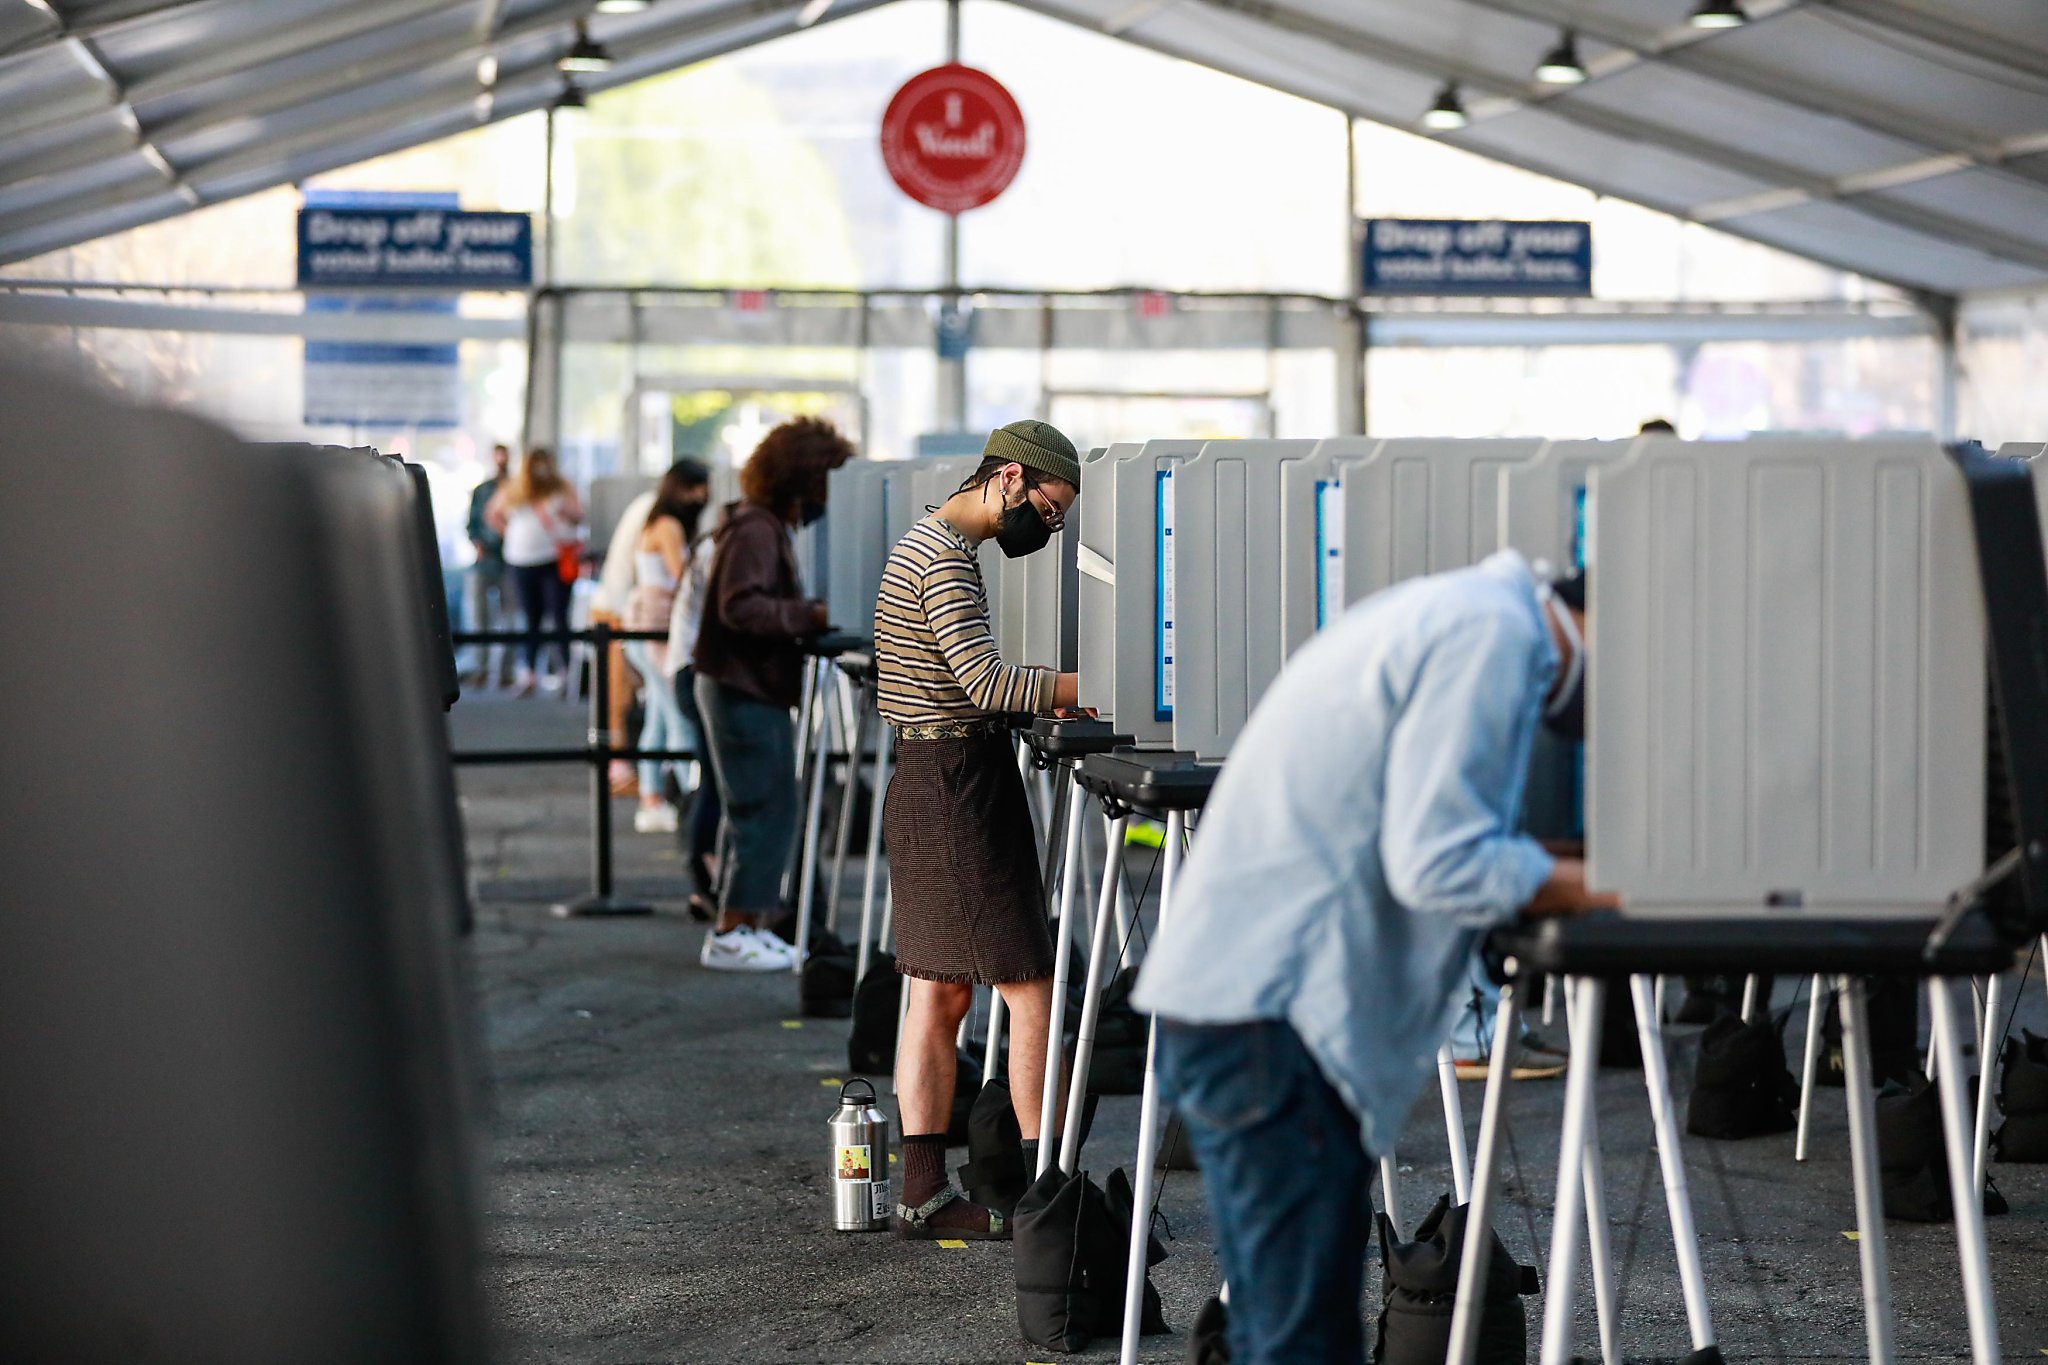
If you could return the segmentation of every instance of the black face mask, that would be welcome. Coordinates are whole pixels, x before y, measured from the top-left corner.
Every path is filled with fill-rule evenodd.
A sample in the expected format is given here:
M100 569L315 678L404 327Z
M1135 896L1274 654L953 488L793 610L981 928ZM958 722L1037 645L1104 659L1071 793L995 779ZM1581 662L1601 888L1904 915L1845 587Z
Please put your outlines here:
M826 503L817 501L806 500L801 501L799 516L801 525L808 526L820 520L826 514Z
M1028 496L1015 507L1006 508L999 521L996 537L997 544L1007 557L1015 558L1029 555L1044 547L1050 540L1052 532L1032 505Z

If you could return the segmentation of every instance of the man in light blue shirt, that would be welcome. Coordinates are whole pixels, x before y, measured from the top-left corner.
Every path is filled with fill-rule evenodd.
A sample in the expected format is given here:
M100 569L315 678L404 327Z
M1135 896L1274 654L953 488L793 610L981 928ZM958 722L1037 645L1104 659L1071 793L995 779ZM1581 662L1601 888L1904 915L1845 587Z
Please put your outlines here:
M1223 1271L1231 1288L1232 1358L1244 1365L1283 1361L1359 1361L1364 1347L1360 1303L1373 1151L1389 1151L1454 1022L1478 937L1519 914L1567 913L1610 901L1587 894L1582 862L1552 857L1515 827L1538 719L1565 731L1583 714L1583 584L1543 585L1517 553L1501 552L1473 568L1406 582L1358 604L1302 650L1258 704L1212 793L1172 908L1141 973L1134 1004L1161 1017L1159 1064L1166 1096L1180 1107L1205 1177Z

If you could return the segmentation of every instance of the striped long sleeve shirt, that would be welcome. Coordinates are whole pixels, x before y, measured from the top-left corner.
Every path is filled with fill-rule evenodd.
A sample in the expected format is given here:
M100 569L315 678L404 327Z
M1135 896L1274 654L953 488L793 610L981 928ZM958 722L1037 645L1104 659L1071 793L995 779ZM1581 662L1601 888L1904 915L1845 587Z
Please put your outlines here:
M968 719L999 713L1045 713L1051 710L1055 675L1052 671L1003 663L991 630L986 590L972 544L935 514L919 521L892 549L882 575L876 608L874 637L880 713L893 725L909 725Z

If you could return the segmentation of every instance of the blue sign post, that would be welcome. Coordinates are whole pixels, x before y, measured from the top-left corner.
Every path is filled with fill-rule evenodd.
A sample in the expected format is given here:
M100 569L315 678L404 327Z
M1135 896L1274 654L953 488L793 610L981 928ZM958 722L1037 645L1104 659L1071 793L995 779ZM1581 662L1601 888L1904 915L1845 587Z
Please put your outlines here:
M462 287L500 287L488 281L530 278L530 221L525 214L464 214L454 193L308 190L299 217L299 277L308 314L456 315ZM304 343L303 420L307 426L337 426L356 430L450 428L460 425L463 413L459 344L409 342L399 326L388 341L309 340ZM486 233L463 224L474 219L515 220L516 225Z
M1591 224L1585 222L1553 221L1373 219L1364 224L1363 288L1366 294L1445 295L1589 296L1592 288Z

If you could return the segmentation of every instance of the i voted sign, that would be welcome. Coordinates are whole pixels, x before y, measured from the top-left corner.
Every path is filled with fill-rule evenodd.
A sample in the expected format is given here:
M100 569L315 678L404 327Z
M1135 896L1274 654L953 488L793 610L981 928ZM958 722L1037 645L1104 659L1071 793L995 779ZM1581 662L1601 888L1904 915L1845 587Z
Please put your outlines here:
M1363 286L1366 294L1570 296L1590 296L1592 285L1591 225L1583 221L1375 219L1365 222Z
M467 211L428 207L308 207L300 211L298 226L298 283L304 288L524 289L532 283L533 242L531 217L523 213Z
M886 168L899 188L919 203L954 215L987 204L1003 192L1016 176L1025 152L1025 127L1021 110L1009 92L989 74L958 63L920 72L899 89L884 112L880 144Z

